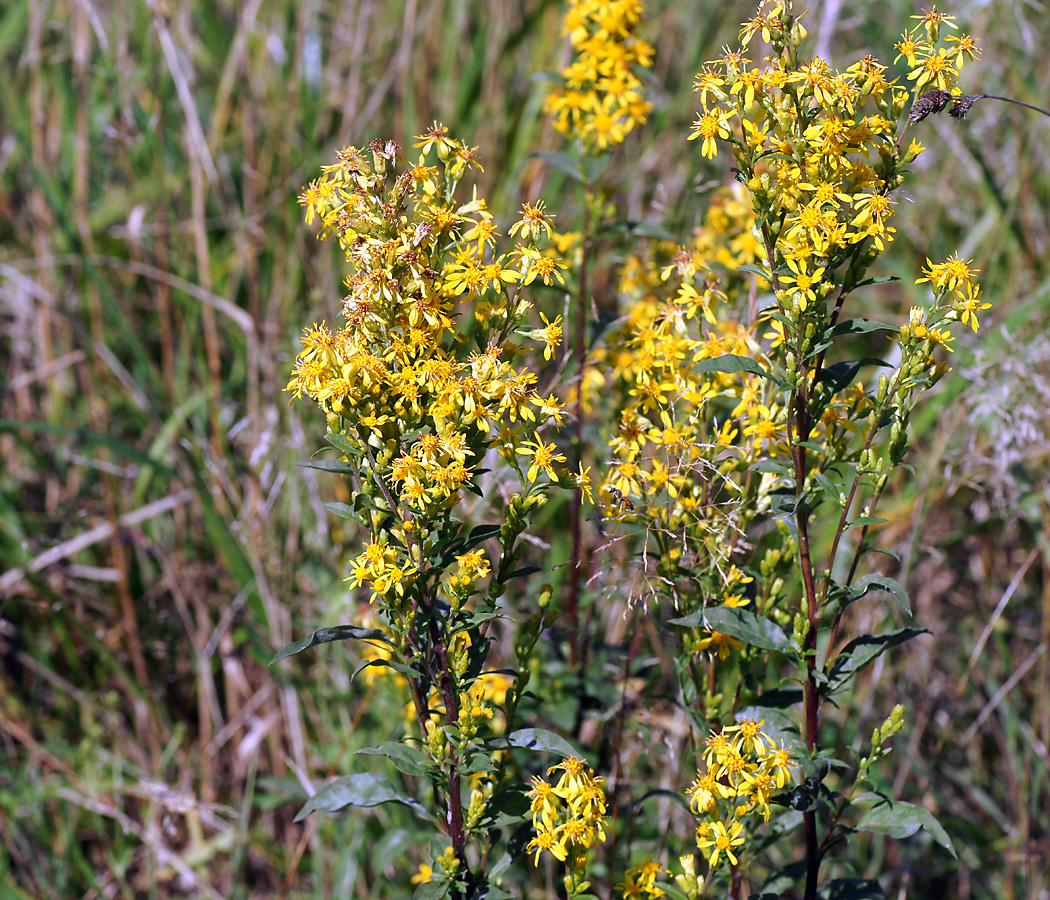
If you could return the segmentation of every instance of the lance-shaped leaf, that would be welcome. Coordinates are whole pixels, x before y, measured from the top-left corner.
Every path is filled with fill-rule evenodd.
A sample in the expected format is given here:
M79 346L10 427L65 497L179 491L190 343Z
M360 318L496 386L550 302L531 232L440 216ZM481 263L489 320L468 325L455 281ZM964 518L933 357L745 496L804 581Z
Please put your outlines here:
M855 828L861 830L883 833L897 839L907 838L914 834L921 828L926 830L936 842L949 851L953 857L957 856L950 837L933 815L923 807L900 801L893 801L883 803L864 812Z
M543 151L531 154L541 159L553 168L578 181L583 181L586 176L578 160L569 154L556 151Z
M345 461L336 459L326 459L315 462L307 462L297 464L301 467L306 467L339 474L353 474L356 470L351 464Z
M862 635L849 642L835 658L831 665L828 675L831 681L841 681L858 672L887 650L904 643L919 635L932 633L928 629L912 628L906 628L880 635Z
M336 814L352 806L372 807L389 802L397 802L409 807L423 818L433 822L432 817L421 803L398 790L383 776L370 773L359 773L341 777L322 787L309 799L293 820L299 822L314 811Z
M687 616L669 620L671 624L687 627L697 627L728 634L747 644L763 649L791 653L794 646L790 638L772 621L742 608L722 607L710 607L693 613Z
M773 379L772 374L761 367L757 361L746 356L731 354L727 354L702 360L693 365L693 372L700 373L721 373L734 374L745 372Z
M388 757L399 771L412 775L425 775L435 766L420 750L398 741L389 741L379 745L358 750L355 755L378 755Z
M570 757L583 758L581 754L566 740L553 732L537 728L518 729L506 737L499 737L486 742L495 749L501 749L507 747L512 747L556 753L564 758Z
M273 664L318 644L349 640L377 640L392 645L387 634L378 629L361 627L349 625L338 626L320 629L294 642L288 644L270 661L269 666Z
M830 334L836 336L844 334L857 334L884 331L894 333L899 333L899 328L891 325L864 318L843 320L831 329Z
M904 612L910 616L911 612L909 598L907 592L903 586L892 578L874 572L859 579L850 587L849 602L856 602L873 591L882 590L891 594Z

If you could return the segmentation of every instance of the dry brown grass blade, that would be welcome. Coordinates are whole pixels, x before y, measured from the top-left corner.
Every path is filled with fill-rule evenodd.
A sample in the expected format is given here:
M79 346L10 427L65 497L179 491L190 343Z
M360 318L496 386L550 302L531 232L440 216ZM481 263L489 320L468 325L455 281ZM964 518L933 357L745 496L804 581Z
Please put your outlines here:
M108 522L97 526L40 554L21 568L10 570L0 577L0 595L13 590L20 584L26 575L40 571L114 536L118 527L130 528L192 501L197 496L193 489L186 489L120 516L117 525Z

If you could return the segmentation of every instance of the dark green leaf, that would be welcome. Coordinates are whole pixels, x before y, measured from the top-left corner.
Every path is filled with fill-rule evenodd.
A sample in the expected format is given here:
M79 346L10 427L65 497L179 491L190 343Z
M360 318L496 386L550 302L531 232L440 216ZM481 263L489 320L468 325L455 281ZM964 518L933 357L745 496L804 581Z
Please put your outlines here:
M856 285L858 288L863 286L884 284L900 280L898 276L875 276Z
M355 470L351 464L345 461L336 459L328 459L315 462L307 462L297 464L301 467L311 468L332 473L347 474L353 474Z
M865 812L856 825L856 829L886 834L897 839L908 838L922 828L926 829L933 839L951 853L953 857L957 856L950 838L948 834L930 812L923 807L900 801L893 801L875 807Z
M903 586L892 578L874 572L859 579L850 587L850 602L855 602L873 591L882 590L891 594L905 613L911 615L910 603L907 592Z
M514 900L514 895L487 880L485 883L476 886L474 890L471 894L469 900Z
M818 484L831 501L841 507L842 503L841 492L839 487L831 482L831 480L824 474L820 472L814 472L812 477Z
M561 172L578 181L583 181L585 176L579 161L574 157L564 152L550 151L543 151L531 154L541 159L556 170Z
M542 729L528 728L518 730L510 734L507 739L509 746L518 748L556 753L564 758L572 757L583 758L570 743L555 733Z
M671 624L687 627L697 627L728 634L750 645L769 650L775 650L786 653L792 652L794 645L790 638L772 621L742 608L720 607L709 607L684 617L669 620Z
M596 157L590 156L584 157L582 164L588 181L592 183L596 181L600 177L607 167L612 157L610 153L606 153Z
M664 894L671 900L689 900L688 896L676 883L670 882L666 882L659 885Z
M701 360L693 366L693 372L700 373L721 373L734 374L745 372L758 375L772 379L772 375L764 369L753 358L732 354L727 354L717 357Z
M451 887L450 883L446 881L433 881L420 883L413 894L413 900L443 900L448 894Z
M508 575L505 580L506 581L516 578L528 577L544 570L537 566L527 566L516 570Z
M868 516L859 516L846 524L846 528L863 527L886 522L887 520L883 518Z
M848 878L840 878L829 881L822 889L827 900L881 900L885 895L879 882L874 879Z
M325 435L325 440L334 447L350 457L359 456L361 451L359 446L354 444L342 434L329 433Z
M769 459L761 459L749 465L751 470L761 473L771 473L789 477L794 477L794 467L788 462Z
M342 625L333 627L319 629L297 641L288 644L277 653L270 661L270 665L318 644L349 640L375 640L390 644L389 636L379 629L361 627L349 625Z
M321 788L309 799L293 820L299 822L311 813L316 811L334 814L343 811L349 806L372 807L388 802L396 802L408 806L423 818L432 819L426 809L416 800L399 791L383 776L370 773L358 773L339 778Z
M500 534L501 526L493 524L483 524L473 528L467 537L465 543L465 548L470 549L483 541Z
M771 273L766 269L761 266L753 264L745 264L737 267L737 271L756 275L767 281L772 281Z
M353 508L346 504L338 502L328 502L324 504L328 510L338 517L353 520L365 526L366 524L363 519L357 515Z
M355 755L379 755L390 759L399 771L412 775L425 775L433 768L433 763L420 751L415 748L397 741L390 741L379 745L358 750Z
M879 635L862 635L849 642L836 657L831 666L828 677L841 680L859 671L889 649L904 643L919 635L932 633L928 629L912 628L905 628L897 631Z
M838 392L851 384L860 368L867 366L877 366L887 368L893 368L890 364L881 359L873 357L866 357L859 360L839 362L825 369L821 374L821 381L830 384L833 392Z
M418 678L421 674L410 666L387 659L376 658L376 659L368 660L357 666L351 675L351 682L355 679L358 674L365 669L373 666L389 668L403 675L407 678L412 679Z
M899 329L891 325L863 318L859 318L842 321L832 329L831 334L835 336L846 334L857 334L884 331L895 333L899 333Z

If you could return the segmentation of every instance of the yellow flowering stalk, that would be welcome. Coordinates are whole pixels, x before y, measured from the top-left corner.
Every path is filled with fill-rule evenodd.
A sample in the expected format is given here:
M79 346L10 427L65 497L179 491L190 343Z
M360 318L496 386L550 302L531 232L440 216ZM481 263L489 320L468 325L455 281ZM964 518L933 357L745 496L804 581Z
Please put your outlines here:
M929 262L920 281L931 284L933 298L910 311L901 327L846 317L854 291L886 279L867 274L895 239L896 196L922 146L901 143L923 91L955 91L959 68L978 56L973 38L963 39L964 52L943 53L953 18L934 10L919 17L901 57L913 77L896 81L886 65L868 55L840 72L823 59L803 56L804 18L787 2L770 0L740 30L741 43L705 65L695 78L699 112L690 136L708 159L728 148L735 160L738 183L688 244L655 244L626 261L619 276L624 322L591 356L593 375L582 382L592 398L612 398L616 415L609 434L610 458L599 493L606 522L630 544L637 565L634 597L649 606L668 608L678 641L683 695L712 723L761 698L761 686L781 688L780 668L792 665L803 686L800 730L806 750L817 755L821 705L875 655L919 631L840 642L844 610L873 592L887 593L908 607L903 588L888 577L859 568L890 474L904 465L910 416L924 393L945 374L956 322L973 331L987 307L970 261ZM697 777L696 808L712 810L697 839L713 870L740 859L750 834L741 817L765 811L785 772L747 767L738 753ZM806 898L815 897L822 853L816 808L831 809L822 773L805 759ZM892 363L849 355L856 336L881 334L895 343ZM827 520L828 547L817 547L810 533L819 516ZM770 49L759 63L745 50L758 34Z
M536 394L537 375L519 364L517 340L533 336L550 350L560 342L560 319L538 331L527 324L533 290L560 281L560 260L546 247L553 229L542 203L525 205L510 231L513 248L497 253L498 232L484 197L457 197L461 180L478 164L476 152L436 124L416 140L414 162L405 166L395 142L373 141L367 149L346 148L300 196L308 222L320 221L320 237L337 240L350 267L343 304L344 327L335 331L323 323L306 328L287 391L317 403L327 419L327 439L341 457L322 466L351 478L353 503L328 505L335 514L358 521L369 534L347 578L354 590L367 590L381 627L342 626L291 646L349 637L375 644L364 665L389 667L405 680L418 726L414 744L374 748L410 773L428 775L442 808L438 816L451 843L446 859L434 859L418 878L440 881L455 897L469 894L485 875L467 859L467 839L491 842L493 781L475 787L464 809L460 771L478 776L501 768L491 738L511 726L520 688L482 676L490 640L485 635L522 552L517 542L551 485L585 488L588 476L554 469L565 457L543 432L562 423L560 402ZM486 457L504 460L501 482L518 481L498 524L465 528L464 496L481 495L480 470ZM521 626L522 669L547 619L540 615ZM307 808L328 808L331 785L313 798ZM499 541L496 560L481 543ZM507 708L493 731L498 702Z
M547 778L560 771L560 777L554 785L536 776L528 795L535 834L527 847L527 852L535 853L534 861L537 866L542 854L548 852L567 867L564 883L568 898L585 894L591 883L586 880L587 854L591 845L606 840L605 825L606 800L600 779L579 759L571 756L547 770Z
M555 128L563 135L576 138L591 151L604 151L621 143L629 132L647 120L653 104L645 98L643 84L635 73L635 67L652 66L653 48L634 33L644 13L643 0L570 0L563 24L563 33L569 37L574 53L573 61L561 72L563 83L548 95L544 106Z

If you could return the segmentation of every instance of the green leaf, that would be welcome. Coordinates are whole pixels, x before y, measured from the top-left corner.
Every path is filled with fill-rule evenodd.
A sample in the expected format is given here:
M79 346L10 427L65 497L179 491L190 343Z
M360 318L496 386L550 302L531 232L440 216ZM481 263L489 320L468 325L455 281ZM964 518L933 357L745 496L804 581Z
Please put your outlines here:
M418 801L399 791L383 776L370 773L358 773L339 778L322 787L306 802L293 821L298 822L313 812L338 813L350 806L372 807L389 802L397 802L409 807L424 819L434 819Z
M820 472L814 472L812 476L822 490L832 502L841 507L843 504L840 487L836 485L824 474Z
M581 754L566 740L557 734L543 729L533 728L516 730L507 737L507 743L511 747L555 753L565 758L571 757L582 758Z
M881 359L874 357L866 357L859 360L839 362L825 369L820 376L820 380L830 385L832 392L840 391L853 382L856 375L860 368L867 366L875 366L887 368L893 368L891 364Z
M855 287L857 288L870 285L876 285L894 282L900 280L899 276L875 276L857 284Z
M588 181L592 183L598 180L607 167L612 157L612 153L605 153L598 156L587 156L581 161Z
M886 834L897 839L903 839L911 836L921 829L926 829L933 839L957 858L956 852L948 834L931 813L923 807L900 801L891 801L867 810L860 818L856 826L857 830L863 830Z
M473 528L465 541L465 549L469 549L490 538L500 534L502 526L493 524L483 524Z
M452 884L446 881L432 881L422 883L418 886L413 894L413 900L442 900L447 896Z
M766 269L761 266L753 264L745 264L737 267L737 271L756 275L767 281L771 281L772 279L771 273Z
M352 507L344 503L336 502L328 502L324 504L328 510L338 517L355 521L364 526L367 526L363 519L356 513Z
M831 330L830 334L834 336L846 334L858 334L885 331L893 333L899 333L899 329L891 325L863 318L856 318L842 321Z
M349 640L376 640L390 644L389 637L382 630L371 628L363 628L351 625L343 625L320 629L294 642L288 644L280 650L278 654L271 659L269 665L273 664L318 644Z
M420 677L420 673L416 670L409 666L392 660L379 658L368 660L357 666L351 675L351 683L360 672L369 667L375 666L391 668L409 679L415 679Z
M886 522L888 520L883 518L868 516L858 516L858 517L846 523L846 528L863 527Z
M395 741L389 741L376 746L364 748L356 751L355 755L374 755L383 756L389 759L399 771L412 775L424 775L432 770L433 764L420 750L403 743Z
M768 473L776 474L787 477L794 477L794 469L791 463L769 459L759 459L748 467L753 471L758 472L763 474Z
M352 457L359 456L361 451L359 446L354 444L342 434L329 433L325 435L325 440L334 447L346 455Z
M927 628L905 628L897 631L879 635L862 635L849 642L835 658L829 671L829 678L843 680L861 670L886 651L922 634L932 634Z
M514 900L514 895L487 880L484 884L477 885L470 896L470 900Z
M822 889L822 895L828 900L880 900L886 896L879 882L875 879L849 878L839 878L827 882Z
M792 640L772 621L742 608L722 607L709 607L684 617L669 620L670 624L686 627L698 627L731 635L747 644L763 649L791 653L795 647Z
M871 592L879 590L885 591L891 594L905 613L910 616L911 612L909 599L906 589L899 583L893 579L877 573L862 576L850 588L849 602L856 602Z
M538 157L556 170L561 172L578 181L584 181L585 175L578 160L569 154L556 151L542 151L530 154L534 157Z
M315 462L311 461L297 464L300 467L311 468L332 473L345 474L353 474L355 470L351 464L345 461L336 459L326 459Z
M764 369L753 358L732 354L726 354L722 356L701 360L695 364L692 371L696 373L719 373L736 374L742 372L746 372L772 379L772 375Z

